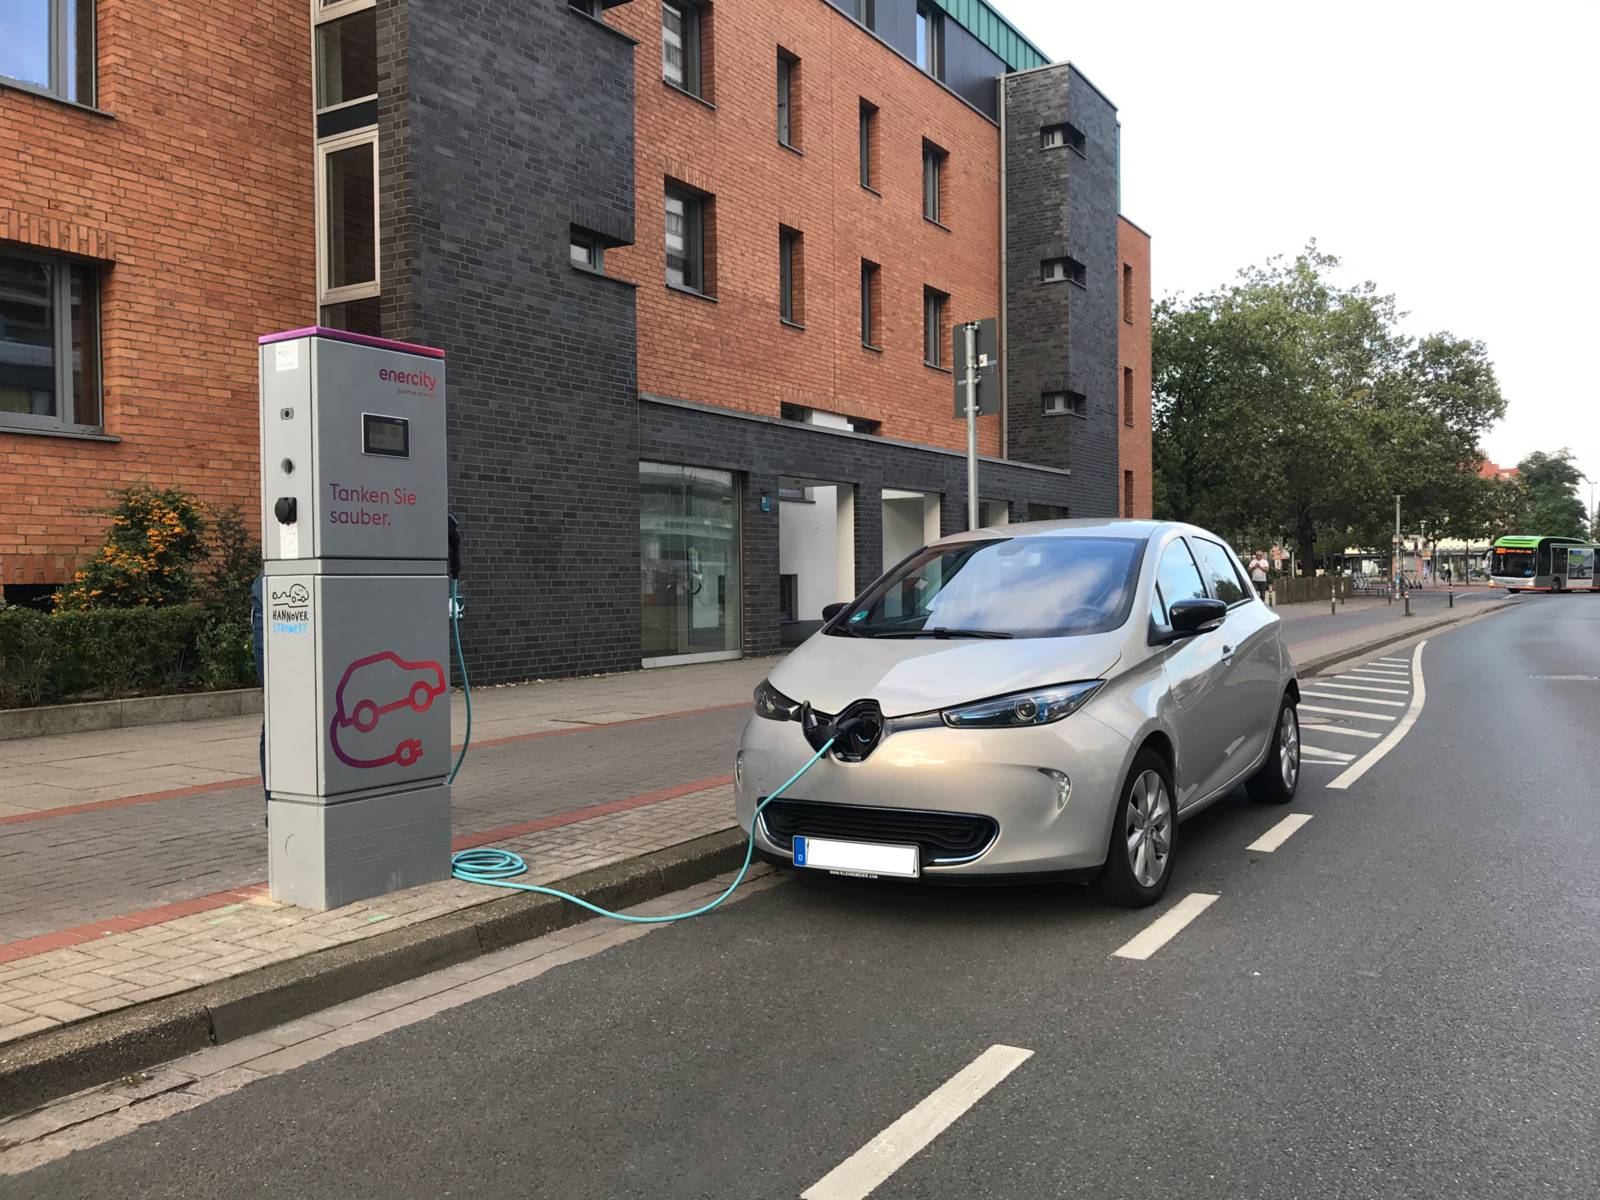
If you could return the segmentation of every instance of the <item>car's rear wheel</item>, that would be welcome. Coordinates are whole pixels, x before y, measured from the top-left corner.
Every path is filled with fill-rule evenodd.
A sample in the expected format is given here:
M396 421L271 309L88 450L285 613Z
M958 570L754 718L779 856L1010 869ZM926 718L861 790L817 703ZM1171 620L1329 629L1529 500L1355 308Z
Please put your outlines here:
M1169 772L1164 760L1148 749L1137 755L1124 785L1115 816L1105 865L1090 887L1103 902L1125 907L1144 907L1161 899L1171 875L1176 841L1177 820Z
M1297 711L1293 698L1286 694L1281 704L1267 758L1258 771L1246 784L1251 798L1263 803L1282 804L1292 800L1297 791L1301 768L1300 739Z

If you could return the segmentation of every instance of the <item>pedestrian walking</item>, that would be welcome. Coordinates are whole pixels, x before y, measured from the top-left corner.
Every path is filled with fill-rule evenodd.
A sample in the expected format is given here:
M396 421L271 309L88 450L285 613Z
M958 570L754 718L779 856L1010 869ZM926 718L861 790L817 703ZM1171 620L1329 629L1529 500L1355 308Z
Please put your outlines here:
M1251 579L1259 598L1264 600L1267 591L1268 575L1270 568L1268 560L1263 552L1257 551L1253 555L1247 566Z
M1447 586L1451 586L1453 577L1453 569L1449 564L1445 564L1442 569L1443 579Z

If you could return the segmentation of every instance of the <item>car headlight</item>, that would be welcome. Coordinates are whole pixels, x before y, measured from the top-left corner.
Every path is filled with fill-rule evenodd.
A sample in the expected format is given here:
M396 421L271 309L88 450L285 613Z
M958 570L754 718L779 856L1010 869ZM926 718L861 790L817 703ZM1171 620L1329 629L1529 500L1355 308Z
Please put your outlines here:
M764 680L754 691L754 710L758 716L777 721L787 721L797 719L800 708L800 704L777 691L768 681Z
M959 728L1020 728L1052 723L1068 716L1089 700L1104 684L1103 679L1065 684L1017 693L944 710L940 715L947 726Z

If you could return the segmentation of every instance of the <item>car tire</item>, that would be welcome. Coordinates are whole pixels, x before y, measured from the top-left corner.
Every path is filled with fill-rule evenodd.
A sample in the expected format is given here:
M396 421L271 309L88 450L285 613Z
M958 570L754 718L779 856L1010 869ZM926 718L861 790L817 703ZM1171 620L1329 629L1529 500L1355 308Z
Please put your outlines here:
M1266 761L1245 786L1252 799L1262 803L1283 804L1290 802L1296 794L1302 768L1298 716L1294 699L1285 694L1277 716Z
M1102 902L1121 907L1137 908L1151 905L1162 897L1170 881L1176 848L1177 814L1170 771L1164 760L1151 750L1143 750L1135 757L1117 804L1105 864L1090 886L1091 892ZM1143 830L1155 828L1156 836L1144 838L1146 856L1141 860L1133 839ZM1151 850L1159 857L1152 863ZM1159 850L1164 837L1165 853ZM1153 812L1158 821L1150 820Z

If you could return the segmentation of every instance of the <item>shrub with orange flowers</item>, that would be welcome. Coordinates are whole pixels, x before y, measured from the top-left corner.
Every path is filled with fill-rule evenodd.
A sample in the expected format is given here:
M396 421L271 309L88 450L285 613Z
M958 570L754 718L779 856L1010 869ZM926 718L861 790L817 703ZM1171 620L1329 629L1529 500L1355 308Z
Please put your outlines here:
M202 504L197 498L177 488L158 489L145 483L128 488L108 512L111 526L104 545L91 561L75 573L72 581L58 589L53 599L57 613L106 607L121 608L182 603L192 598L195 588L194 568L207 554Z

